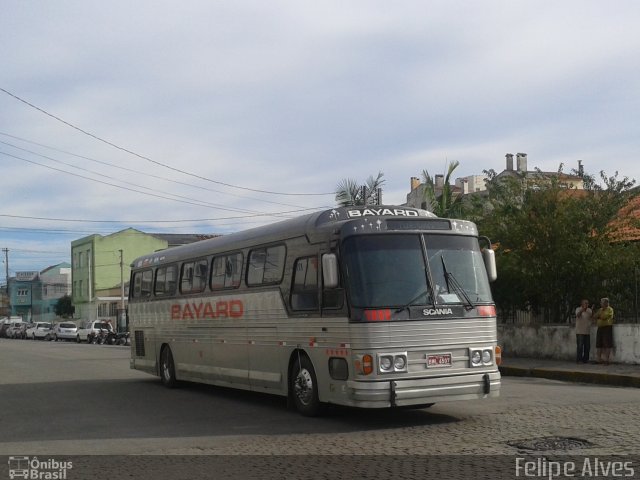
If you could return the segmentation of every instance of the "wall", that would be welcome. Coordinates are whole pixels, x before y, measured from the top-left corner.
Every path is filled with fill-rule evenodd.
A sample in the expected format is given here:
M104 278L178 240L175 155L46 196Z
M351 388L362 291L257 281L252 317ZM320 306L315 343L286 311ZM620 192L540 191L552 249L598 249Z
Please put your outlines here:
M498 325L498 340L503 349L503 356L545 358L575 361L576 357L576 346L575 331L573 327L568 325ZM617 363L640 364L640 324L616 324L614 328L614 343L615 347L613 361ZM595 360L596 350L595 345L596 329L594 326L591 333L591 359Z

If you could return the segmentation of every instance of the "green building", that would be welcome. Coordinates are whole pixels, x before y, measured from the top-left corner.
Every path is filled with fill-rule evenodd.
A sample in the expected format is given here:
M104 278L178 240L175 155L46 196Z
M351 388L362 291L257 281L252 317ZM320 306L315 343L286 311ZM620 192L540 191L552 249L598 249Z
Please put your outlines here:
M105 236L94 234L71 242L72 276L72 297L75 308L75 318L85 320L107 319L115 325L124 330L126 323L125 313L131 262L140 255L167 248L169 244L168 240L131 228Z

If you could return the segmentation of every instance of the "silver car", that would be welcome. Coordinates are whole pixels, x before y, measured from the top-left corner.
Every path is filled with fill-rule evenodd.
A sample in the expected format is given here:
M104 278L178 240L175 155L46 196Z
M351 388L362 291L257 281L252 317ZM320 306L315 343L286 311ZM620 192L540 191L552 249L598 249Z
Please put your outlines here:
M21 329L25 323L21 322L16 322L11 325L11 326L7 328L6 333L6 337L9 338L21 338L20 335Z
M47 322L36 322L33 327L27 329L26 333L26 337L33 340L46 338L49 333L51 328L51 324Z
M77 335L78 328L76 324L72 322L61 322L54 325L49 334L49 339L54 341L63 340L75 340Z

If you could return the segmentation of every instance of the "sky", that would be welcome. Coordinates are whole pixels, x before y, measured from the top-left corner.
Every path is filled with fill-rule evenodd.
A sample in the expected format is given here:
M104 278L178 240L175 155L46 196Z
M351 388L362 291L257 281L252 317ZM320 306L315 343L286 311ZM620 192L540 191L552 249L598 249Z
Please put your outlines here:
M461 162L453 177L481 175L484 169L505 170L505 153L527 153L529 170L557 171L561 165L568 174L581 159L586 172L640 179L640 119L640 3L635 0L389 1L210 0L64 1L0 0L0 248L8 249L9 272L41 269L70 259L70 241L95 233L105 235L130 227L149 232L225 234L335 205L335 187L345 178L364 183L369 176L384 172L384 204L404 204L413 175L445 173L449 161ZM0 283L4 283L6 266L3 254Z

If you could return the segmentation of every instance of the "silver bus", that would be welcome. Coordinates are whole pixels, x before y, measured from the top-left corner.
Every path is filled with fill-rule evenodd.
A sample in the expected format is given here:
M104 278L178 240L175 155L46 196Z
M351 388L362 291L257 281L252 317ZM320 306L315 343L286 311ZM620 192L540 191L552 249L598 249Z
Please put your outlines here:
M498 396L500 387L500 348L497 344L496 311L488 283L496 277L495 260L488 238L478 236L477 227L469 221L439 218L424 210L392 206L337 208L153 253L137 258L132 265L128 315L132 334L130 367L157 375L168 388L180 381L197 382L287 396L290 402L303 415L317 415L325 403L367 408L420 407L443 401L477 399Z

